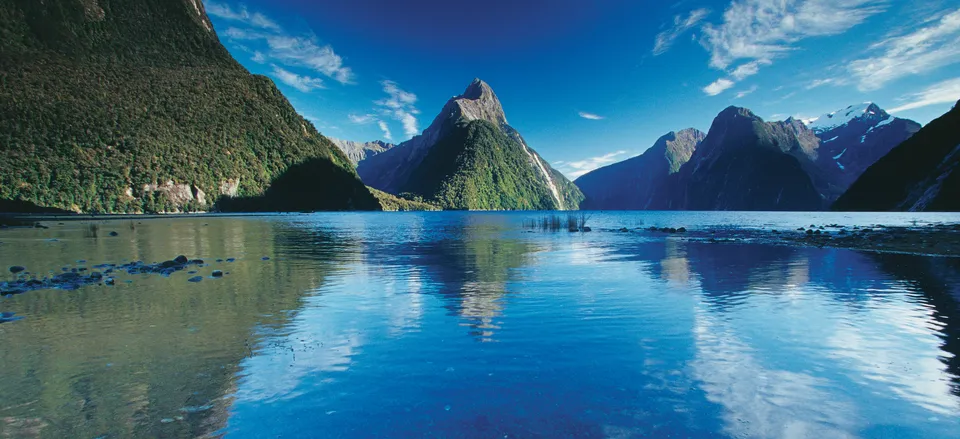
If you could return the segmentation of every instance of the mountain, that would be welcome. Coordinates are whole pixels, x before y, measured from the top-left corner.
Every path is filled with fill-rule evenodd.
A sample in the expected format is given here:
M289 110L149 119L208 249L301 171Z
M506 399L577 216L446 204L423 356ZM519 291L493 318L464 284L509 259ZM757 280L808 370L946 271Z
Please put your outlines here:
M584 196L577 187L554 169L533 150L516 130L509 125L499 100L489 85L476 78L461 95L451 98L423 133L384 152L361 161L357 169L364 182L372 187L393 194L408 194L449 209L534 209L577 209Z
M800 121L765 122L746 108L728 107L715 118L707 135L693 153L689 161L668 178L667 186L671 191L666 208L688 210L820 210L823 206L823 200L809 173L816 168L809 156L816 149L817 139Z
M597 169L577 178L574 182L586 197L581 205L581 209L600 210L638 210L659 209L669 204L665 197L670 193L667 187L668 177L678 171L689 160L699 144L703 141L705 134L693 128L689 128L676 132L671 132L661 137L641 155Z
M370 142L358 142L327 137L329 140L348 156L351 162L355 165L369 157L383 152L392 148L397 145L391 143L387 143L377 140Z
M250 74L222 47L200 0L6 0L0 3L0 132L0 199L10 203L83 212L155 212L211 209L219 201L235 197L261 201L275 180L291 182L271 191L272 207L283 210L282 200L298 200L314 209L380 209L377 200L362 184L346 156L297 113L268 77ZM299 166L296 176L284 178L288 168Z
M897 146L866 170L832 206L833 210L872 211L960 211L960 172L956 172L960 165L960 101L950 111L925 126L907 140Z
M901 143L909 138L921 128L920 124L910 120L898 118L890 115L874 103L868 102L862 104L852 105L842 109L805 122L821 141L814 159L815 163L827 174L834 188L824 193L828 202L832 202L850 186L866 169Z

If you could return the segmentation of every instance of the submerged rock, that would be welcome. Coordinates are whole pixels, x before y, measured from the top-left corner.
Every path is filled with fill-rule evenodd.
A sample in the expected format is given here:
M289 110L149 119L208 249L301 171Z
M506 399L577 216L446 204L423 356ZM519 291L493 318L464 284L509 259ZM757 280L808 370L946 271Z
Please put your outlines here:
M222 271L218 270L214 270L211 274L212 277L217 278L221 277L225 274Z
M16 274L24 271L26 268L22 266L15 266L17 265L9 267L9 271L14 274Z
M203 279L203 277L201 276L195 276L188 279L189 282L198 283L196 282L201 282Z
M11 312L0 312L0 323L5 323L12 322L23 319L24 318L20 316L16 316L15 313Z

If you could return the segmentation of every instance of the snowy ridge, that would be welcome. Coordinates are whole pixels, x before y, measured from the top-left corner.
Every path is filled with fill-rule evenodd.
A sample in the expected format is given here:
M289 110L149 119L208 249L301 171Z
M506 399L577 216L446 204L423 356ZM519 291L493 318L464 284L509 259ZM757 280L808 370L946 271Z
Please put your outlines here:
M816 132L825 132L847 124L851 121L859 117L875 115L878 113L873 109L878 108L871 102L865 102L861 104L852 105L840 110L817 117L818 118L804 120L804 123L812 130ZM891 119L888 115L888 119Z

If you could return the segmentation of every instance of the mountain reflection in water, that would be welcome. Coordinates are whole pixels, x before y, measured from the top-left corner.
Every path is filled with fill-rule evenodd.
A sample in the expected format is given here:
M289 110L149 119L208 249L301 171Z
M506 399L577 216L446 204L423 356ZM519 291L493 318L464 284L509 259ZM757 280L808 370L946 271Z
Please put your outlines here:
M960 328L960 263L953 259L753 244L711 244L640 233L529 233L520 226L530 214L441 213L334 214L100 222L100 230L118 230L119 237L89 236L87 224L70 222L50 229L9 229L0 233L0 265L23 265L36 273L124 260L162 261L178 254L203 258L226 276L189 284L187 274L117 276L117 286L88 286L75 291L40 290L0 300L0 309L26 318L0 325L0 437L505 437L956 437L960 427ZM642 223L640 213L596 214L600 225ZM692 218L677 212L674 224L691 224Z

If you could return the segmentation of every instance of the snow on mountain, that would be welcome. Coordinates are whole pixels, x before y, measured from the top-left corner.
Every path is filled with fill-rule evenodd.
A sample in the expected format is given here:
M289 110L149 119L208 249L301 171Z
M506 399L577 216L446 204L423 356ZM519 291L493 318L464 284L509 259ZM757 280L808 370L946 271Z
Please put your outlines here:
M887 114L872 102L865 102L861 104L852 105L840 110L820 116L816 118L803 121L810 129L817 133L825 132L843 126L855 119L863 117L872 117L883 118L882 121L892 121L893 118Z

